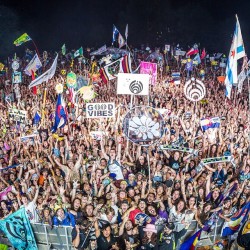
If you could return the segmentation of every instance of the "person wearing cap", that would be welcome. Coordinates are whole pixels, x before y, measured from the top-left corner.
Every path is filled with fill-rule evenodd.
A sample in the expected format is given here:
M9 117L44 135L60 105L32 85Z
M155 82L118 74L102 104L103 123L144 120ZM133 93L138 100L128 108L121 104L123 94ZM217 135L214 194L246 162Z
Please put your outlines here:
M136 176L132 173L131 172L128 176L128 178L127 182L128 186L132 186L132 187L136 186L137 182L136 184L135 177Z
M161 250L166 250L164 249L173 250L175 249L175 238L174 233L173 231L175 227L173 223L169 222L171 223L166 223L163 231L160 235L159 245L158 249Z
M157 231L155 225L151 224L147 224L145 228L142 229L140 226L139 230L141 241L141 249L149 250L158 248L157 247Z

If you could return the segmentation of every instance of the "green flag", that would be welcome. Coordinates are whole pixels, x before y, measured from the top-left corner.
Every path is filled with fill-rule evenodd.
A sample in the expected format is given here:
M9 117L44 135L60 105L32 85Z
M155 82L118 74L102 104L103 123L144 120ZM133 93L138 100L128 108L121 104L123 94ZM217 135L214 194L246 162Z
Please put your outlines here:
M28 41L32 40L27 33L25 33L22 35L14 41L14 45L19 46L24 43Z
M65 55L66 53L66 47L64 43L61 49L62 49L62 55Z
M74 54L74 58L79 57L77 56L82 56L83 54L83 48L81 47L80 49L76 50Z

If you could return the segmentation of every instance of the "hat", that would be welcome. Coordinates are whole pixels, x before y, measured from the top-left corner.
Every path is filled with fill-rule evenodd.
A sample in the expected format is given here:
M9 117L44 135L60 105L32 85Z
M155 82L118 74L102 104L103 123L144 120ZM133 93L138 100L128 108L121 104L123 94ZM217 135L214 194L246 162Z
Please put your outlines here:
M124 184L128 185L126 181L124 180L123 179L120 183L120 185Z
M151 224L147 224L145 228L144 227L143 231L148 232L158 233L157 232L155 225Z
M168 228L169 230L173 230L175 227L173 223L171 222L167 223L166 222L165 228Z
M127 176L134 176L134 177L136 176L132 173L131 173Z

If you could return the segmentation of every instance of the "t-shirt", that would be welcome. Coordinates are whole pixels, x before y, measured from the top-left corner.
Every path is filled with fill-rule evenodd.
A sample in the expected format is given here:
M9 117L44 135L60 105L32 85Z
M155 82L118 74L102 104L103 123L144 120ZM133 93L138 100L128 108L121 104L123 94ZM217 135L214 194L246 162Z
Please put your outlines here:
M25 207L25 210L31 223L33 223L38 222L39 218L36 210L36 204L32 201L26 206L22 205L21 207Z
M110 241L107 241L107 239L101 232L101 234L97 239L97 250L107 250L111 249L112 245L114 245L116 242L116 240L114 236L112 234L110 237Z
M108 161L108 166L110 173L112 173L116 174L116 180L123 180L124 178L124 176L123 176L120 164L119 164L115 159L112 163L111 160Z
M169 162L169 166L176 171L178 171L180 167L181 159L180 157L178 160L173 159L175 158L171 156L170 155Z

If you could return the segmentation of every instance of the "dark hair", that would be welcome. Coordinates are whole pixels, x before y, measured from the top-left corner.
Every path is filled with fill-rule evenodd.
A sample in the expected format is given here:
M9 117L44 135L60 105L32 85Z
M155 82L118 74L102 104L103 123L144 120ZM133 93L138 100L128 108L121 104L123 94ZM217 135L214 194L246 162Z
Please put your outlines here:
M150 243L153 243L151 244L156 245L157 239L157 234L155 233L153 233L151 237ZM142 239L142 244L145 245L149 242L149 237L148 239L147 235L145 231L143 238Z

